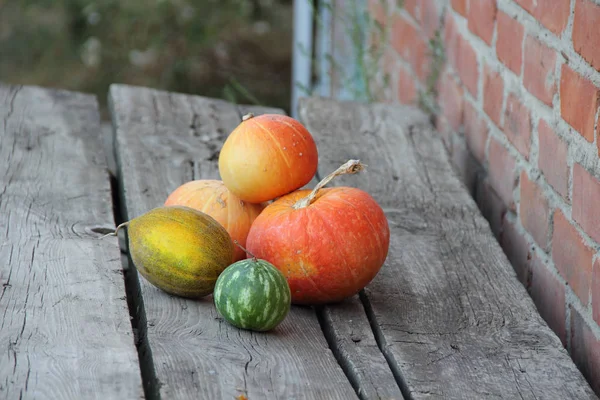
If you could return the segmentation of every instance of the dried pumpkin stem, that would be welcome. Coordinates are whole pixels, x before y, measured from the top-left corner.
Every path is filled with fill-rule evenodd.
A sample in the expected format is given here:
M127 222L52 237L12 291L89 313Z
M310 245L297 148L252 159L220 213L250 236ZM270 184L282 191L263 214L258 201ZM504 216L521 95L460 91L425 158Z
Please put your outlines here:
M237 240L232 241L246 253L251 256L254 261L257 261L257 257L252 253L240 244L239 243Z
M318 191L326 185L333 179L338 176L346 174L354 174L359 172L363 170L367 165L363 164L358 160L350 160L331 173L319 182L309 195L297 201L293 206L294 209L298 209L306 207L312 203L317 195Z

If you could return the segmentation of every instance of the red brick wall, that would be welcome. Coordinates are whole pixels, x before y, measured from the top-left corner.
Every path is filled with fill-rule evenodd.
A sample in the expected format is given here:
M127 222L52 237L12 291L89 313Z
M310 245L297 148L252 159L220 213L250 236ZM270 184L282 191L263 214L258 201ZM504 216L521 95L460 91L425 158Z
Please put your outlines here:
M383 67L390 75L392 88L388 101L414 103L429 96L439 108L432 110L438 128L457 168L463 176L523 284L527 287L541 314L560 338L596 391L600 394L600 140L597 126L600 97L600 0L405 0L401 7L394 1L370 0L370 13L389 29L390 39ZM438 30L440 34L438 45L444 48L445 60L433 91L426 89L435 69L430 42Z

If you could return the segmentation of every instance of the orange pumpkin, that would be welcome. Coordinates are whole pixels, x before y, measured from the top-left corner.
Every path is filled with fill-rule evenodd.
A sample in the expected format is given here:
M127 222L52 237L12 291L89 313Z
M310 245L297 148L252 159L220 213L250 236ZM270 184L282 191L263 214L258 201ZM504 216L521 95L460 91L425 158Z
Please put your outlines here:
M254 117L250 113L228 137L222 147L219 157L219 172L222 180L229 190L241 199L253 203L258 203L271 200L300 188L309 182L316 173L318 161L318 152L313 137L303 125L291 117L274 114L267 114Z
M171 193L165 202L165 206L186 206L200 211L212 217L225 228L233 240L244 246L246 242L246 237L253 222L264 208L266 204L253 204L245 202L229 192L221 180L195 180L183 184ZM245 258L246 254L239 246L235 246L234 257L234 262Z
M254 222L247 238L246 246L249 252L258 258L267 260L281 270L289 282L293 304L322 304L340 301L359 292L374 278L382 266L388 254L390 235L387 219L381 207L366 191L349 187L335 187L313 191L314 197L306 201L310 190L299 190L282 197L267 206Z

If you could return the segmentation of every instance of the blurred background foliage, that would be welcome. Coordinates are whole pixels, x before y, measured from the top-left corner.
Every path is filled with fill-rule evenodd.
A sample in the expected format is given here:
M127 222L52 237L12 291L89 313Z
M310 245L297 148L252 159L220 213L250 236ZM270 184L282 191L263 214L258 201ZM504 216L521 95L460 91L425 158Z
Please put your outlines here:
M282 108L289 112L291 72L292 32L292 0L0 0L0 81L60 88L89 92L97 95L106 118L106 94L110 83L124 83L220 98L239 103L268 105Z

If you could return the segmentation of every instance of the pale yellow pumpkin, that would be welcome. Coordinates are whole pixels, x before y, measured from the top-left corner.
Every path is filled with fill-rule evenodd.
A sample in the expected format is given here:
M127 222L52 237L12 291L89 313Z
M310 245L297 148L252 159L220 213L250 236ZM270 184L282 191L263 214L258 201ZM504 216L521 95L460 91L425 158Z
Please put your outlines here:
M245 246L248 233L253 222L262 211L266 205L262 203L250 203L243 201L229 191L221 180L194 180L183 184L171 193L165 202L165 206L179 205L193 208L209 215L217 221L227 230L233 241L237 241L240 245ZM239 246L235 246L234 253L234 262L246 258L246 254Z

